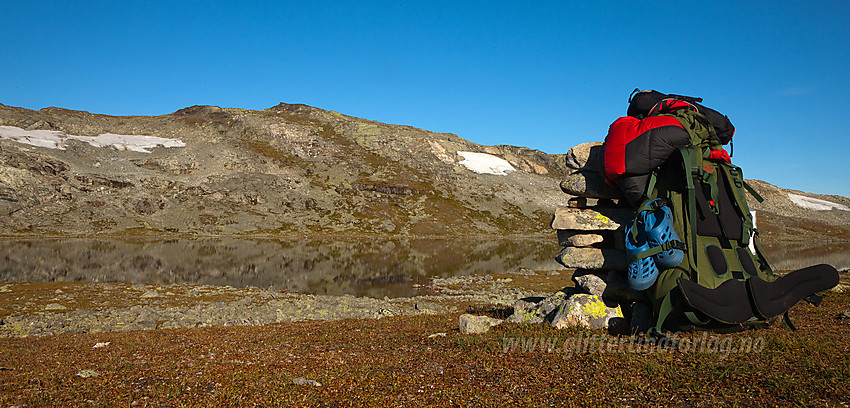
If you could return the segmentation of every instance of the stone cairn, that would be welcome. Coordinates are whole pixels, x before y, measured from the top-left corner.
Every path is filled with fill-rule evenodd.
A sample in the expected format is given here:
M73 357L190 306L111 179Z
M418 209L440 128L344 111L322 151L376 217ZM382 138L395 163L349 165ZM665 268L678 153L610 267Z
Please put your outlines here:
M571 196L566 206L556 209L551 225L556 231L559 244L562 249L555 259L564 266L576 270L573 276L576 286L597 295L607 303L620 306L630 322L631 332L642 332L647 329L652 317L651 307L646 303L645 295L630 289L625 279L627 269L624 228L625 224L633 221L633 209L626 204L621 191L608 185L605 181L603 158L603 144L599 142L579 144L566 153L566 165L571 171L561 185L563 192Z
M643 293L630 289L625 279L627 267L624 237L624 224L632 221L633 210L626 205L620 205L622 193L604 182L603 143L584 143L569 150L566 156L566 165L571 171L561 185L561 189L570 196L566 206L556 209L551 225L556 231L561 250L555 259L568 269L576 269L573 278L576 287L568 287L550 296L520 299L513 305L514 313L505 321L513 323L548 323L555 328L580 327L595 329L606 329L613 334L641 333L646 331L652 323L652 311ZM486 317L465 316L461 320L461 331L465 333L482 333L497 323ZM473 327L469 322L473 318L481 320L473 331L464 327Z

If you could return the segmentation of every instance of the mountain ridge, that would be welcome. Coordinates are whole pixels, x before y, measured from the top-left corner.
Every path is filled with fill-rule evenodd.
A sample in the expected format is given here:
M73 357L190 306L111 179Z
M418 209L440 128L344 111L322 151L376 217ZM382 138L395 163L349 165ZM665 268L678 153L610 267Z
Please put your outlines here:
M54 131L88 140L99 135L147 135L183 141L185 147L154 147L147 153L97 147L79 140L63 140L65 151L34 146L0 139L0 224L6 236L175 235L340 235L459 236L552 235L549 222L555 208L565 205L569 197L557 186L567 173L564 154L554 155L524 147L504 145L486 146L470 142L450 133L438 133L403 125L386 124L305 105L283 103L261 110L195 105L159 116L112 116L52 107L35 110L0 105L0 126L12 126L26 131ZM850 212L838 210L822 212L803 210L788 200L788 191L759 180L752 183L768 201L752 204L767 235L780 239L803 239L825 233L830 239L846 240L850 233ZM485 153L504 160L517 170L506 175L478 174L463 165L459 152ZM844 205L850 205L848 198L794 192ZM817 224L815 235L805 228Z

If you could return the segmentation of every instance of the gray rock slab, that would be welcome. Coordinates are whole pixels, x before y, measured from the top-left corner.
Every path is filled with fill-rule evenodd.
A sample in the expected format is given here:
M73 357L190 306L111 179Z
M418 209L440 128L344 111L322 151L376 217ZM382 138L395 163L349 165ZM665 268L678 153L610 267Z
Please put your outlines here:
M591 142L582 144L572 147L567 153L565 159L565 163L568 168L578 170L590 170L599 173L604 173L604 148L602 142Z
M557 234L559 245L563 246L582 247L589 247L603 242L604 239L603 235L599 234L588 233L587 231L563 230L558 230Z
M605 183L603 173L599 173L587 170L580 170L567 175L560 185L563 192L572 195L590 198L609 199L618 199L623 197L622 193L619 189L612 187Z
M555 211L551 225L552 229L561 230L596 231L615 230L620 229L622 225L632 220L632 210L628 208L581 208L559 207Z
M625 251L613 249L588 248L566 247L556 256L556 260L561 264L567 268L576 269L581 269L625 271L627 268Z

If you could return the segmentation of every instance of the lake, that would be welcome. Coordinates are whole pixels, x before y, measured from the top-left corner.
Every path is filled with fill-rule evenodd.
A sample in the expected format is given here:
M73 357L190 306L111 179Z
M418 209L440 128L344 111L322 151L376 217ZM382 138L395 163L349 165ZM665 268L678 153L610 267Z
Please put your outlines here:
M411 296L420 293L413 284L427 282L429 278L509 272L521 267L537 270L565 270L553 260L559 249L554 235L550 238L483 239L479 237L458 239L422 238L378 239L374 238L344 239L184 238L162 240L136 238L108 239L0 239L0 282L21 281L38 282L69 281L150 283L155 284L202 284L239 287L252 286L304 293L382 297ZM841 270L850 268L850 247L848 243L816 246L797 244L765 244L765 250L777 270L792 270L819 263L829 263Z

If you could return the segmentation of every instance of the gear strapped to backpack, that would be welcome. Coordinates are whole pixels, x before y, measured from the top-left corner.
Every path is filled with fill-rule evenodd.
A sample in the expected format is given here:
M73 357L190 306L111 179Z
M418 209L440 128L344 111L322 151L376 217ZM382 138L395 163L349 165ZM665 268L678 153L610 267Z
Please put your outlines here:
M787 311L800 300L819 301L815 294L838 284L838 273L831 265L817 265L779 276L774 273L759 245L745 190L758 200L763 200L744 180L741 169L733 164L722 146L732 140L734 129L727 117L697 103L702 99L663 94L655 91L642 91L630 97L629 116L617 119L612 125L606 138L604 156L607 181L623 190L629 202L637 208L634 223L626 227L626 244L629 267L629 282L635 290L645 290L654 307L656 323L650 334L660 335L662 327L680 330L697 327L721 330L732 330L766 323L784 314L788 323Z

